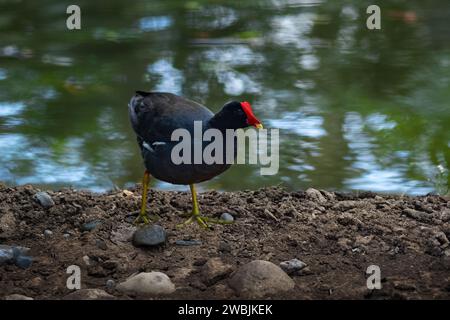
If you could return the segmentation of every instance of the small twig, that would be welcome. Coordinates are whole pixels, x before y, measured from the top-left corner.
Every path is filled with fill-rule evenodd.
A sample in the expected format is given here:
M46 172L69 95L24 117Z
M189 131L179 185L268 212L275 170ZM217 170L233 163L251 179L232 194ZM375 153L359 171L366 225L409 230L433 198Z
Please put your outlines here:
M278 218L267 209L265 209L264 212L265 214L274 220L278 222L279 220Z

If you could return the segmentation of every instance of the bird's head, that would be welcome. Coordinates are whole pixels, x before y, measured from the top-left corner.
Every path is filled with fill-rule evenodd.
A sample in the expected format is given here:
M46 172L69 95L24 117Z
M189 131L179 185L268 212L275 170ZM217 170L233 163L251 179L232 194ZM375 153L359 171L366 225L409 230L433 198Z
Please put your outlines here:
M220 112L216 116L216 123L219 127L232 129L245 128L251 126L259 129L263 128L261 123L254 114L250 103L246 102L231 101L225 104Z

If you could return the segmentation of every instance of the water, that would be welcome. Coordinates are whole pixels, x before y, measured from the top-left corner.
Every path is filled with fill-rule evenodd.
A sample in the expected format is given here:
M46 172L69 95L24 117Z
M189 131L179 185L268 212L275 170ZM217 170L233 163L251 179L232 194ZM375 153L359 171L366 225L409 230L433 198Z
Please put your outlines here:
M450 184L447 172L450 166L450 6L447 0L425 1L382 1L382 31L369 31L365 26L368 1L275 0L263 1L76 1L82 11L82 31L66 30L66 3L59 1L4 1L0 2L0 180L12 185L31 183L50 188L69 186L100 191L127 186L140 180L143 170L139 152L127 117L127 104L134 90L162 90L180 94L203 103L216 112L228 100L248 100L265 126L280 128L280 170L278 175L261 177L257 166L238 166L200 187L224 190L250 189L280 184L292 189L313 187L337 190L367 190L416 194L446 190ZM181 188L160 182L153 182L154 186L167 189Z

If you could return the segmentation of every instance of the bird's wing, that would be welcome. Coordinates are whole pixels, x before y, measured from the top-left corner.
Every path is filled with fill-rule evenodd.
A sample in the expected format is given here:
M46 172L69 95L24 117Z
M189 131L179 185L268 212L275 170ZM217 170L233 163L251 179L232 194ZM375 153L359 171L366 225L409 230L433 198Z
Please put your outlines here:
M168 93L161 93L155 92L149 93L138 91L129 104L129 115L134 130L139 138L150 146L156 142L167 142L171 141L171 137L174 130L181 128L186 129L193 134L193 129L194 121L203 121L205 125L213 115L211 111L205 107L193 101Z

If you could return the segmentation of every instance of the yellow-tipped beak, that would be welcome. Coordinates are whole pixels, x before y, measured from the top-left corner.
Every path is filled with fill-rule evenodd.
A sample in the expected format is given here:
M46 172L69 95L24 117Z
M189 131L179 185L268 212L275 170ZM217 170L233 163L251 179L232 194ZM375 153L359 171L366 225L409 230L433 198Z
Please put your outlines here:
M257 124L254 126L258 129L263 129L263 125L260 123L258 124Z

